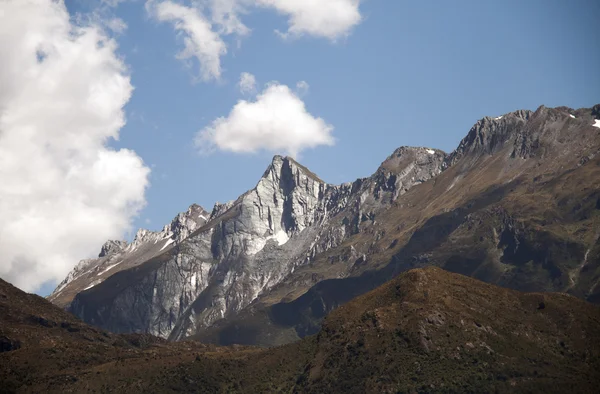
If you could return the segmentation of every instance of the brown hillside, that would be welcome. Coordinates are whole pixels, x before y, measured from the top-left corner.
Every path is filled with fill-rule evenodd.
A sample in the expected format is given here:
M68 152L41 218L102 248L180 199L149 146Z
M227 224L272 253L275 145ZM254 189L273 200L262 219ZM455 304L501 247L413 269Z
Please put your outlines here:
M0 376L3 392L371 392L592 392L600 383L600 308L569 295L552 293L520 293L436 268L412 270L339 308L327 317L320 332L299 342L273 349L208 347L194 342L169 343L147 336L109 334L87 326L39 297L26 294L0 280L0 337L3 343L0 358Z

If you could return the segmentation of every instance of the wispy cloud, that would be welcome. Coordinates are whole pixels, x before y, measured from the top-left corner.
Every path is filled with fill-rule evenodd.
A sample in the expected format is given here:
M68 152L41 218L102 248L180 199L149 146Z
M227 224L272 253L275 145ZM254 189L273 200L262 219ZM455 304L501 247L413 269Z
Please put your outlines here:
M303 96L307 94L309 90L309 84L305 81L299 81L296 85L296 92L297 92L299 96Z
M187 61L193 58L197 59L199 66L199 78L204 81L213 80L219 80L221 76L221 63L220 58L227 53L227 47L225 43L217 32L213 31L211 22L195 7L187 7L171 1L158 2L147 2L147 8L151 15L160 21L172 23L174 27L181 35L183 41L184 49L176 56L180 59Z
M250 73L246 72L242 72L238 84L240 91L243 94L248 94L255 93L256 91L256 79L254 75Z
M348 35L362 20L359 8L360 0L217 0L197 0L188 5L172 0L147 0L146 7L150 15L159 21L171 23L183 41L184 48L177 57L187 62L196 59L199 66L199 79L204 81L219 80L222 73L221 59L229 50L223 36L233 35L239 39L250 34L251 30L242 20L244 15L257 8L270 9L288 18L288 29L284 32L275 31L284 38L293 38L305 35L324 38L335 41Z

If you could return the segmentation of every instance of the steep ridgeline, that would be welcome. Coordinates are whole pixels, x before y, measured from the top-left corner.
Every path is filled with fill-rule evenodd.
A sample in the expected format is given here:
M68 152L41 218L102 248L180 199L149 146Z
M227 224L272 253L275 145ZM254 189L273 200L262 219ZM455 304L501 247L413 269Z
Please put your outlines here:
M323 317L334 309L411 268L435 265L492 283L524 291L564 291L593 302L600 301L600 106L591 108L541 107L534 112L522 110L477 121L452 154L425 148L400 148L387 158L373 176L338 186L328 185L292 159L276 157L256 187L233 202L215 206L208 222L178 244L119 272L119 265L103 283L93 286L91 281L83 285L71 305L71 311L90 323L117 332L147 332L177 340L192 335L206 342L275 345L291 342L319 330Z
M254 189L247 192L234 201L226 204L216 204L206 222L189 222L181 237L174 238L174 232L143 233L129 246L113 241L106 244L99 259L81 262L50 297L51 301L63 306L87 322L114 332L147 332L164 338L181 339L209 326L216 320L235 315L282 281L300 267L310 265L317 255L336 247L349 237L361 231L360 223L372 219L415 185L425 182L441 173L446 155L438 150L402 147L396 150L371 177L338 186L328 185L307 169L290 158L276 156ZM205 211L191 213L196 206L192 206L187 217L205 217ZM335 276L346 276L352 267L337 272Z
M47 299L53 303L64 308L68 307L76 294L99 284L112 275L117 272L137 266L173 247L189 236L192 232L206 223L210 214L198 205L194 204L185 212L179 214L159 232L154 232L143 229L139 229L132 243L129 244L125 241L110 240L105 243L96 259L88 259L80 261Z
M384 212L363 215L357 229L339 246L318 255L307 265L300 267L238 315L217 322L207 330L200 331L196 337L204 342L279 345L317 332L325 315L351 299L372 289L410 268L434 265L491 283L523 291L556 291L565 292L600 304L600 142L600 104L591 109L547 108L542 106L535 111L517 111L497 117L485 117L474 125L455 151L448 155L444 164L444 171L429 181L413 187L394 201Z

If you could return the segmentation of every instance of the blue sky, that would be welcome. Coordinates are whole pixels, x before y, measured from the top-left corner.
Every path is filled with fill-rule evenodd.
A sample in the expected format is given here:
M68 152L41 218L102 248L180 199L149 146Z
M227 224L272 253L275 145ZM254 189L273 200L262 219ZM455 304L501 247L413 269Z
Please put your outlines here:
M254 186L274 155L295 152L299 161L330 183L337 184L370 175L397 146L428 146L451 152L480 117L500 115L518 109L536 109L539 105L589 107L600 102L599 2L588 0L469 1L299 0L66 0L53 3L48 0L9 0L0 4L0 62L0 84L5 87L0 97L0 154L8 165L0 169L0 213L6 220L0 224L0 275L26 289L52 288L82 258L94 256L106 238L132 237L138 227L158 230L194 202L210 211L214 203L229 201ZM242 92L238 83L243 72L255 76L255 89ZM199 133L210 139L201 152L197 143ZM297 89L300 80L310 88Z
M286 19L276 13L265 10L248 15L244 21L253 31L223 58L223 76L220 82L192 83L193 72L174 57L181 46L171 26L150 20L140 2L123 3L114 12L128 24L128 30L118 38L121 53L130 67L135 91L127 107L128 121L116 146L134 149L153 168L150 187L146 196L148 203L134 226L157 229L195 201L210 210L215 201L228 201L254 186L275 152L264 151L253 154L217 152L207 156L198 155L192 143L195 133L217 117L225 116L242 96L235 85L241 72L251 72L261 84L274 80L292 86L302 79L310 85L309 93L303 98L309 111L334 126L335 145L309 149L301 153L300 160L329 183L339 183L370 175L395 148L403 145L435 147L449 152L454 149L476 120L486 115L495 116L518 109L535 109L540 105L582 107L600 102L600 52L594 45L600 35L597 17L600 13L600 3L592 1L455 1L394 1L372 0L359 5L364 21L354 28L349 36L334 43L318 36L285 40L273 33L273 29L285 29Z

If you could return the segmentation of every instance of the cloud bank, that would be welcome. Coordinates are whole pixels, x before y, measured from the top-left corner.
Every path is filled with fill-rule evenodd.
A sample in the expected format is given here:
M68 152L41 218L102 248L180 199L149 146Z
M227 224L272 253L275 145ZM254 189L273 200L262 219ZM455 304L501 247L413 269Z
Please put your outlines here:
M271 83L252 101L241 100L232 109L227 117L221 117L215 120L207 127L197 133L195 140L196 145L201 152L206 153L217 149L234 152L245 153L251 153L263 150L279 153L285 153L295 158L302 150L323 145L334 145L334 140L332 136L333 126L327 123L323 119L315 117L308 112L303 101L287 86L276 83Z
M123 108L131 96L132 86L125 66L115 53L116 43L94 25L74 26L62 1L34 0L3 0L0 4L0 152L0 276L27 291L34 291L45 282L62 280L80 258L95 253L106 239L120 237L129 229L132 219L145 203L144 193L148 183L149 170L135 152L125 149L115 150L106 146L110 138L116 139L125 122Z

